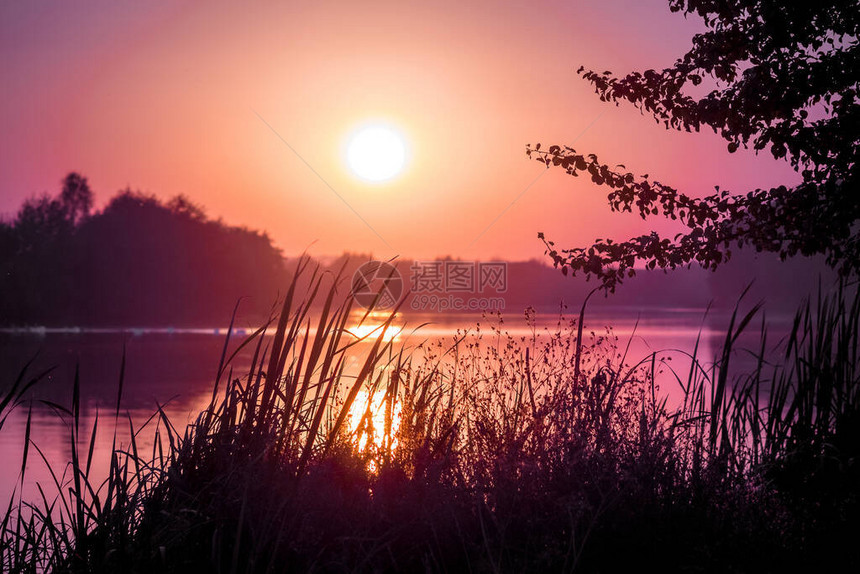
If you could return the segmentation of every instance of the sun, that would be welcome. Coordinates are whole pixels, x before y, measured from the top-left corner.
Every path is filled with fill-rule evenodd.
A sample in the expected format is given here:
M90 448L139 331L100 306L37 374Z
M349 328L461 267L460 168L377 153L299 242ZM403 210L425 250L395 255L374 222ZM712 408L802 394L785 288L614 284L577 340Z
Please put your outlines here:
M406 163L407 150L404 138L394 127L382 124L374 124L360 128L350 137L346 150L346 158L348 166L354 174L363 180L376 183L390 180L402 172Z

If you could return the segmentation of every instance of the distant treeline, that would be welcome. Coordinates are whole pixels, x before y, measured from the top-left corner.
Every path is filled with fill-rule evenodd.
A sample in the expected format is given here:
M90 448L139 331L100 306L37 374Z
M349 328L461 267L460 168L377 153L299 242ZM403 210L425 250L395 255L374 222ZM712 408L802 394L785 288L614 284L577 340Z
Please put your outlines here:
M208 218L203 209L182 195L165 202L147 194L126 190L117 193L101 211L93 211L93 195L85 178L72 172L63 180L60 195L36 197L25 202L12 221L0 222L0 325L125 326L202 326L225 325L236 302L241 298L240 319L245 327L267 318L278 295L283 293L298 259L285 259L266 233L233 226ZM769 310L792 312L803 296L814 293L820 279L829 287L833 276L820 261L799 258L783 263L773 256L741 252L715 273L698 268L673 272L641 271L609 297L593 296L588 307L594 311L603 306L643 308L733 306L745 286L753 282L750 299L766 299ZM596 284L564 276L541 259L507 263L505 291L435 293L441 297L503 297L505 316L520 316L527 306L548 312L558 311L561 303L568 305L567 314L574 313ZM369 254L346 254L320 263L321 271L335 273L343 268L346 289L357 267L374 257ZM408 297L414 288L412 259L393 260L403 279L402 294ZM402 309L413 309L408 300Z
M203 210L182 195L164 202L151 195L129 190L118 192L101 211L93 211L93 196L86 179L73 172L64 179L58 197L46 195L26 201L12 221L0 223L0 325L183 325L225 323L238 298L243 297L244 316L266 316L287 276L283 259L266 234L208 219Z
M607 307L607 312L615 312L621 307L646 311L650 309L685 308L704 309L709 306L716 309L732 309L745 289L749 288L745 297L747 301L765 301L768 313L792 314L805 297L815 297L820 283L826 292L836 281L836 274L827 267L822 258L797 257L784 262L772 254L741 250L715 272L696 266L665 272L661 270L640 270L613 293L606 296L604 292L597 292L589 300L588 307L592 313ZM490 287L479 293L435 291L438 297L500 297L504 299L504 315L521 317L525 308L531 307L541 312L554 313L561 309L567 317L579 312L582 303L599 284L580 277L565 276L551 265L548 259L535 258L525 261L506 261L506 290L498 294ZM348 279L361 264L375 257L370 254L347 253L325 262L324 268L334 273L345 265L344 273ZM413 265L427 265L428 260L397 259L392 261L402 277L404 294L408 297L416 286ZM447 257L433 261L461 261L478 264L486 259L472 261ZM408 299L402 308L407 311L413 307ZM289 267L294 269L295 261L290 260ZM426 293L419 288L417 294Z

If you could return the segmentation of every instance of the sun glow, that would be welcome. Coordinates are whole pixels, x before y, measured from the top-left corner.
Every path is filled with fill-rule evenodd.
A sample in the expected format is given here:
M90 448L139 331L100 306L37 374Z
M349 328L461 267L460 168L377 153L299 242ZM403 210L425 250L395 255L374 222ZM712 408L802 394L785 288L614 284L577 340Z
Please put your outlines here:
M395 341L398 340L403 327L391 325L387 328L382 324L362 324L350 327L347 331L357 339L366 339L372 342L381 337L383 342Z
M381 124L374 124L360 129L353 134L349 140L346 150L346 161L352 172L361 179L371 182L383 182L391 179L403 171L406 161L407 151L404 138L397 130L390 126Z
M399 443L397 437L401 421L401 409L400 402L395 400L391 405L384 392L378 391L372 394L366 389L362 389L356 396L348 412L347 419L348 428L356 437L356 446L359 452L365 452L371 444L375 449L395 449ZM385 424L388 418L389 424Z

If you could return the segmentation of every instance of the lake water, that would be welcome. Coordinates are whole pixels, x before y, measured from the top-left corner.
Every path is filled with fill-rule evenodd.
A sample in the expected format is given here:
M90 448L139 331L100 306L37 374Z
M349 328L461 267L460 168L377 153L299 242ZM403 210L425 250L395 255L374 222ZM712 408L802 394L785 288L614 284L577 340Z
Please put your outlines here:
M208 404L227 329L107 329L91 330L72 328L68 329L0 330L0 388L7 390L27 361L36 357L28 371L31 375L53 367L50 374L26 394L26 401L10 413L0 433L0 501L4 501L20 484L21 462L28 410L32 404L31 440L42 452L60 478L71 456L69 416L60 416L50 402L70 408L75 371L78 367L81 384L81 451L86 452L93 423L98 419L92 474L100 479L106 477L114 431L114 416L123 347L126 351L126 372L117 437L121 446L130 444L128 415L139 429L161 405L175 427L181 430ZM711 311L706 317L703 309L641 309L601 308L585 317L585 341L592 330L600 335L610 325L622 349L630 342L629 363L643 358L653 351L677 349L691 351L701 331L700 358L707 364L719 350L730 313ZM523 316L504 315L504 321L478 315L411 315L401 319L405 327L395 343L413 347L423 341L450 343L458 330L475 331L478 323L488 342L493 338L488 326L495 325L515 338L530 337L546 328L554 332L559 319L557 314L538 314L531 326ZM24 483L24 500L35 493L35 482L39 480L47 492L57 492L45 462L35 448L31 448ZM769 318L769 341L776 341L789 327L788 317ZM156 422L152 422L136 436L139 449L152 449ZM238 356L233 367L241 374L250 366L251 346ZM758 338L755 327L746 341L748 348L755 348ZM753 364L748 355L740 358L740 369ZM242 340L242 331L231 339L231 350ZM413 327L430 322L415 333Z

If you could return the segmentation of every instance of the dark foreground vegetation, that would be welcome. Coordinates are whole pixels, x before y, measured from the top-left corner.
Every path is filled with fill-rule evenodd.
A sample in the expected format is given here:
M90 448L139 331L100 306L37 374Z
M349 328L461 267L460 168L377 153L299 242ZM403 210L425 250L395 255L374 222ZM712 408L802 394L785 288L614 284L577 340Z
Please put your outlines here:
M290 288L276 319L240 344L254 353L253 367L240 377L229 367L239 343L226 344L210 405L187 429L175 429L161 412L153 420L161 438L150 453L140 452L134 441L115 450L108 479L99 485L89 474L92 445L80 444L78 382L69 412L71 458L67 483L40 486L40 500L12 500L0 528L0 556L4 572L606 572L658 568L665 571L829 571L860 566L858 497L860 440L859 298L841 290L801 308L777 365L761 360L752 372L729 378L729 365L739 333L750 328L759 310L736 314L728 327L722 354L713 365L703 365L694 349L688 366L672 369L655 355L633 363L611 334L583 341L582 317L541 338L513 339L494 329L478 340L467 336L452 349L420 346L410 350L383 336L359 341L346 333L351 307L343 282L300 268L313 286L306 296ZM30 374L24 373L2 402L3 415L25 400ZM368 409L351 421L349 409L375 393L377 416ZM324 302L313 332L308 310L315 297ZM762 328L760 354L773 345ZM120 379L116 418L122 424ZM675 388L681 391L671 402L662 397ZM391 317L379 329L391 329Z

